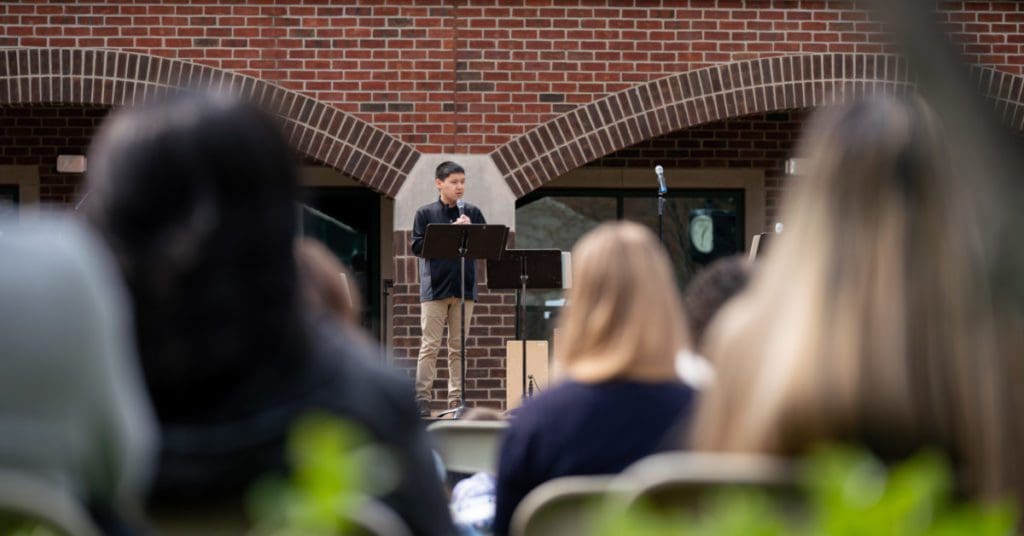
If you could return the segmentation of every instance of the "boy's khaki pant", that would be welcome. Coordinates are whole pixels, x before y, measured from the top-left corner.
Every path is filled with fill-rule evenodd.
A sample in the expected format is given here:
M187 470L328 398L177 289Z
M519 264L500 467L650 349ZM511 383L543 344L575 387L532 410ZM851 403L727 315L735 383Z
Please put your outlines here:
M429 401L431 397L431 388L436 375L436 361L445 324L448 324L448 367L449 371L448 390L448 402L460 400L462 383L461 368L462 350L460 336L461 308L459 299L455 296L443 299L421 302L421 322L422 338L417 363L415 388L417 400ZM474 301L467 299L465 303L466 317L466 333L468 337Z

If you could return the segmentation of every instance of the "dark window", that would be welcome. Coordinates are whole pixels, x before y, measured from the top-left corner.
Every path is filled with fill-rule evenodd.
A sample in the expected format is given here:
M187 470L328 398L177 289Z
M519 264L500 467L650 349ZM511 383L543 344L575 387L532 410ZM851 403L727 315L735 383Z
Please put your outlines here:
M352 272L357 284L357 288L363 299L363 326L379 337L381 300L380 279L380 194L367 189L355 188L324 188L305 188L305 205L314 210L303 210L302 229L303 235L321 240Z

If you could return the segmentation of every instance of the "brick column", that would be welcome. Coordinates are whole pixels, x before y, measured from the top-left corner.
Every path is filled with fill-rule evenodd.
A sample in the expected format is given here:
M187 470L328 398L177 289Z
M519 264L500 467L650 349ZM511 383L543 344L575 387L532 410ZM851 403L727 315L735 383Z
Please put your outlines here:
M395 202L393 251L395 266L394 272L393 327L392 352L395 367L414 377L421 337L419 295L418 259L410 251L410 239L415 211L421 206L438 199L433 177L436 166L445 159L457 162L465 168L467 177L466 200L480 208L490 224L502 224L514 229L515 198L489 156L461 154L423 154L406 178ZM482 260L477 266L478 282L478 300L467 332L466 349L466 401L469 406L485 406L504 409L506 393L505 352L506 341L515 337L515 292L492 292L486 289L486 270ZM438 376L433 387L432 400L436 401L435 408L441 408L447 399L447 341L445 337L438 355ZM458 336L457 325L453 333Z
M515 296L514 292L489 291L486 287L486 272L482 261L477 266L479 299L467 330L466 395L468 405L504 409L506 392L505 355L505 341L515 337ZM395 367L414 377L421 336L420 322L419 283L417 259L410 250L411 231L396 231L394 235L395 283L393 294L393 332L392 349ZM447 401L447 341L445 337L438 353L437 377L432 388L432 397L438 410ZM454 335L459 336L455 325Z

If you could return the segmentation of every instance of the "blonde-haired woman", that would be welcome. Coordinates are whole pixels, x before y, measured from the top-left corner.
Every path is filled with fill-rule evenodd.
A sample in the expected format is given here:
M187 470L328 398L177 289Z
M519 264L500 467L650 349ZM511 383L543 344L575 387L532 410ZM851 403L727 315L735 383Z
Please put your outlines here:
M524 405L511 424L501 447L497 485L495 534L505 534L516 505L531 489L550 479L568 475L617 473L633 462L660 449L666 432L687 412L693 399L693 391L680 383L675 371L675 355L688 344L685 320L669 259L651 232L641 225L626 222L603 224L583 237L573 250L574 284L559 322L565 343L556 359L565 380Z
M1019 319L1000 306L987 274L986 236L994 235L990 217L974 196L984 177L954 176L941 130L933 113L917 98L876 97L822 113L812 123L802 151L810 159L808 172L794 186L784 206L785 229L745 293L729 305L712 325L707 350L717 369L717 384L702 397L691 440L694 448L798 455L822 440L861 443L886 459L898 459L926 445L943 449L955 463L964 491L985 497L1022 493L1024 470L1012 450L1023 443L1024 363L1018 354L1021 332L1010 326Z

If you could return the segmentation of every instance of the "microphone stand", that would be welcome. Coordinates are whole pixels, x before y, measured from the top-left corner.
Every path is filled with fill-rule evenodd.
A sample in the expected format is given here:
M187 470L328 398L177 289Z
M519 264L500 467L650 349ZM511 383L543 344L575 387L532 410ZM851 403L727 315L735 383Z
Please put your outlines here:
M460 370L461 374L460 393L460 402L459 407L440 412L437 417L442 417L448 414L452 414L454 419L458 419L462 418L466 411L465 401L467 352L466 345L465 314L465 266L466 254L468 250L468 234L463 232L458 251L460 262L460 306L461 310L460 319L460 339L461 349Z
M527 396L527 354L526 347L527 343L526 332L526 325L525 305L527 285L529 277L527 272L526 255L520 256L521 276L520 274L521 289L517 297L517 334L520 338L522 353L522 372L523 384L521 394L522 403L525 404L526 399L532 397L532 390Z
M458 419L462 418L466 410L465 402L466 398L466 365L468 358L466 344L466 328L465 287L465 265L468 235L464 234L459 248L460 264L460 343L461 347L460 372L461 376L460 387L460 403L458 409L454 414L454 418Z
M466 255L468 248L468 234L464 232L459 248L460 266L460 341L461 348L460 369L461 378L460 387L460 404L453 416L456 420L463 417L466 411L466 385L467 381L466 374L468 355L466 344L466 319L465 296L465 265ZM460 218L465 215L464 208L464 202L460 197L457 201Z
M529 375L529 397L532 398L534 394L534 392L535 386L537 390L538 391L540 391L539 387L537 387L536 386L536 382L533 374Z
M658 182L658 236L659 242L664 247L663 229L664 209L664 197L668 190L664 175L664 168L660 165L655 166L655 171Z
M664 196L665 192L659 185L658 196L658 236L659 240L664 246L663 231L663 222L664 204L665 200Z

